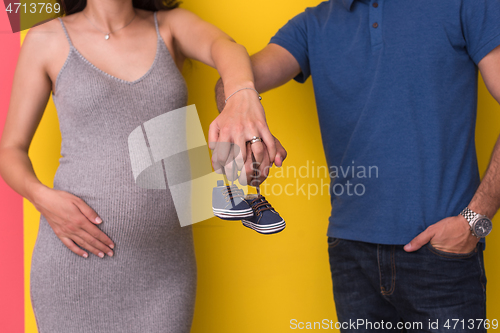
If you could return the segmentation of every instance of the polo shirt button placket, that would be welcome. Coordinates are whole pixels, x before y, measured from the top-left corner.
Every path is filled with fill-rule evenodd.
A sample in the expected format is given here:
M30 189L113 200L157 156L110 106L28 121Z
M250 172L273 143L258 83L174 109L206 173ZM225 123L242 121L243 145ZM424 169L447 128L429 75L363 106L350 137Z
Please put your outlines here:
M369 8L369 21L371 25L370 29L371 45L373 50L377 50L381 48L383 44L382 33L382 26L381 28L382 20L382 14L383 4L384 0L375 0Z

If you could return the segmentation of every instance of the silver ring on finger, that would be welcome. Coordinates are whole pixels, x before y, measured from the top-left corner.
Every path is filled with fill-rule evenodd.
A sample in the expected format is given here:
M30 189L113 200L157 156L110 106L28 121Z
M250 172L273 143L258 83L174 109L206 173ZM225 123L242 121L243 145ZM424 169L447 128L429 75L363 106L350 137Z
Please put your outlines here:
M262 139L260 137L254 136L253 137L250 141L251 144L258 142L262 142Z

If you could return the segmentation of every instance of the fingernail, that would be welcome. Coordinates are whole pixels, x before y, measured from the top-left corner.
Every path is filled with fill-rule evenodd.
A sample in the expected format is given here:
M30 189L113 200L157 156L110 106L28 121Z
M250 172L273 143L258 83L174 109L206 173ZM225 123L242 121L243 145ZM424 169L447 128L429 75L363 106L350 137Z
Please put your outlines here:
M110 251L106 254L108 254L108 256L112 257L113 256L113 252L111 251Z
M411 243L408 243L408 244L404 246L405 251L406 250L410 250L411 248Z
M104 253L101 252L97 255L102 258L104 257Z
M101 223L102 221L103 220L99 217L96 217L95 220L96 223Z
M114 245L112 244L110 244L109 247L113 249L114 249Z
M85 258L89 257L88 256L87 252L86 254L85 252L82 256Z

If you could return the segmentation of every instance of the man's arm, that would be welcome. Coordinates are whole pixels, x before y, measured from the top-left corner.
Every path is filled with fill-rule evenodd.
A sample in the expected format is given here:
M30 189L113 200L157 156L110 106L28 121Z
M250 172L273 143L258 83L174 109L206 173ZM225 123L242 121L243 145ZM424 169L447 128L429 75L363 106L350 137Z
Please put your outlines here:
M433 225L428 228L411 241L405 248L406 251L415 251L431 240L434 247L448 252L463 253L471 252L479 239L470 234L468 222L463 216L459 215L444 219ZM492 218L500 207L500 136L495 145L488 168L476 192L468 206L472 211ZM500 103L500 45L485 56L478 64L480 70L487 88L496 101Z
M492 218L500 207L500 136L495 145L488 168L479 187L469 205L469 209ZM500 46L492 51L481 60L478 65L484 81L487 88L496 101L500 104Z
M252 67L254 76L256 90L260 93L263 93L274 88L281 86L291 80L301 72L299 64L292 54L282 47L276 44L271 43L257 53L251 56ZM224 108L224 99L225 101L224 87L221 79L219 79L216 85L216 93L217 105L220 113Z
M264 49L251 56L252 67L254 76L256 90L262 93L285 84L301 72L299 64L292 54L282 47L276 44L268 44ZM257 177L254 177L251 156L247 155L245 163L245 172L250 184L255 185L262 183L268 175L269 168L271 164L268 159L264 159L258 166ZM225 94L222 79L218 79L215 89L217 106L220 113L224 109L225 103ZM274 163L280 167L287 154L280 142L275 137L276 150L277 154ZM266 145L254 145L249 148L256 149L254 148L264 149L264 157L268 156ZM243 126L245 126L243 117L236 117L237 121L243 122ZM231 116L222 113L219 117Z

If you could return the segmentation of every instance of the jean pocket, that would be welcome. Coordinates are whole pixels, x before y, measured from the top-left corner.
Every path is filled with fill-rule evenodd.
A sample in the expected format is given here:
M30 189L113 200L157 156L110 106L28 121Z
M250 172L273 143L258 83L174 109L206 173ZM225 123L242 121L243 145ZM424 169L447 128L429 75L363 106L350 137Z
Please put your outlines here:
M339 243L341 239L339 238L332 237L328 237L328 247L331 248L336 247Z
M426 246L430 252L440 257L441 257L449 259L467 259L477 254L478 252L478 246L475 247L471 252L467 253L455 253L443 251L438 249L431 245L430 241Z

